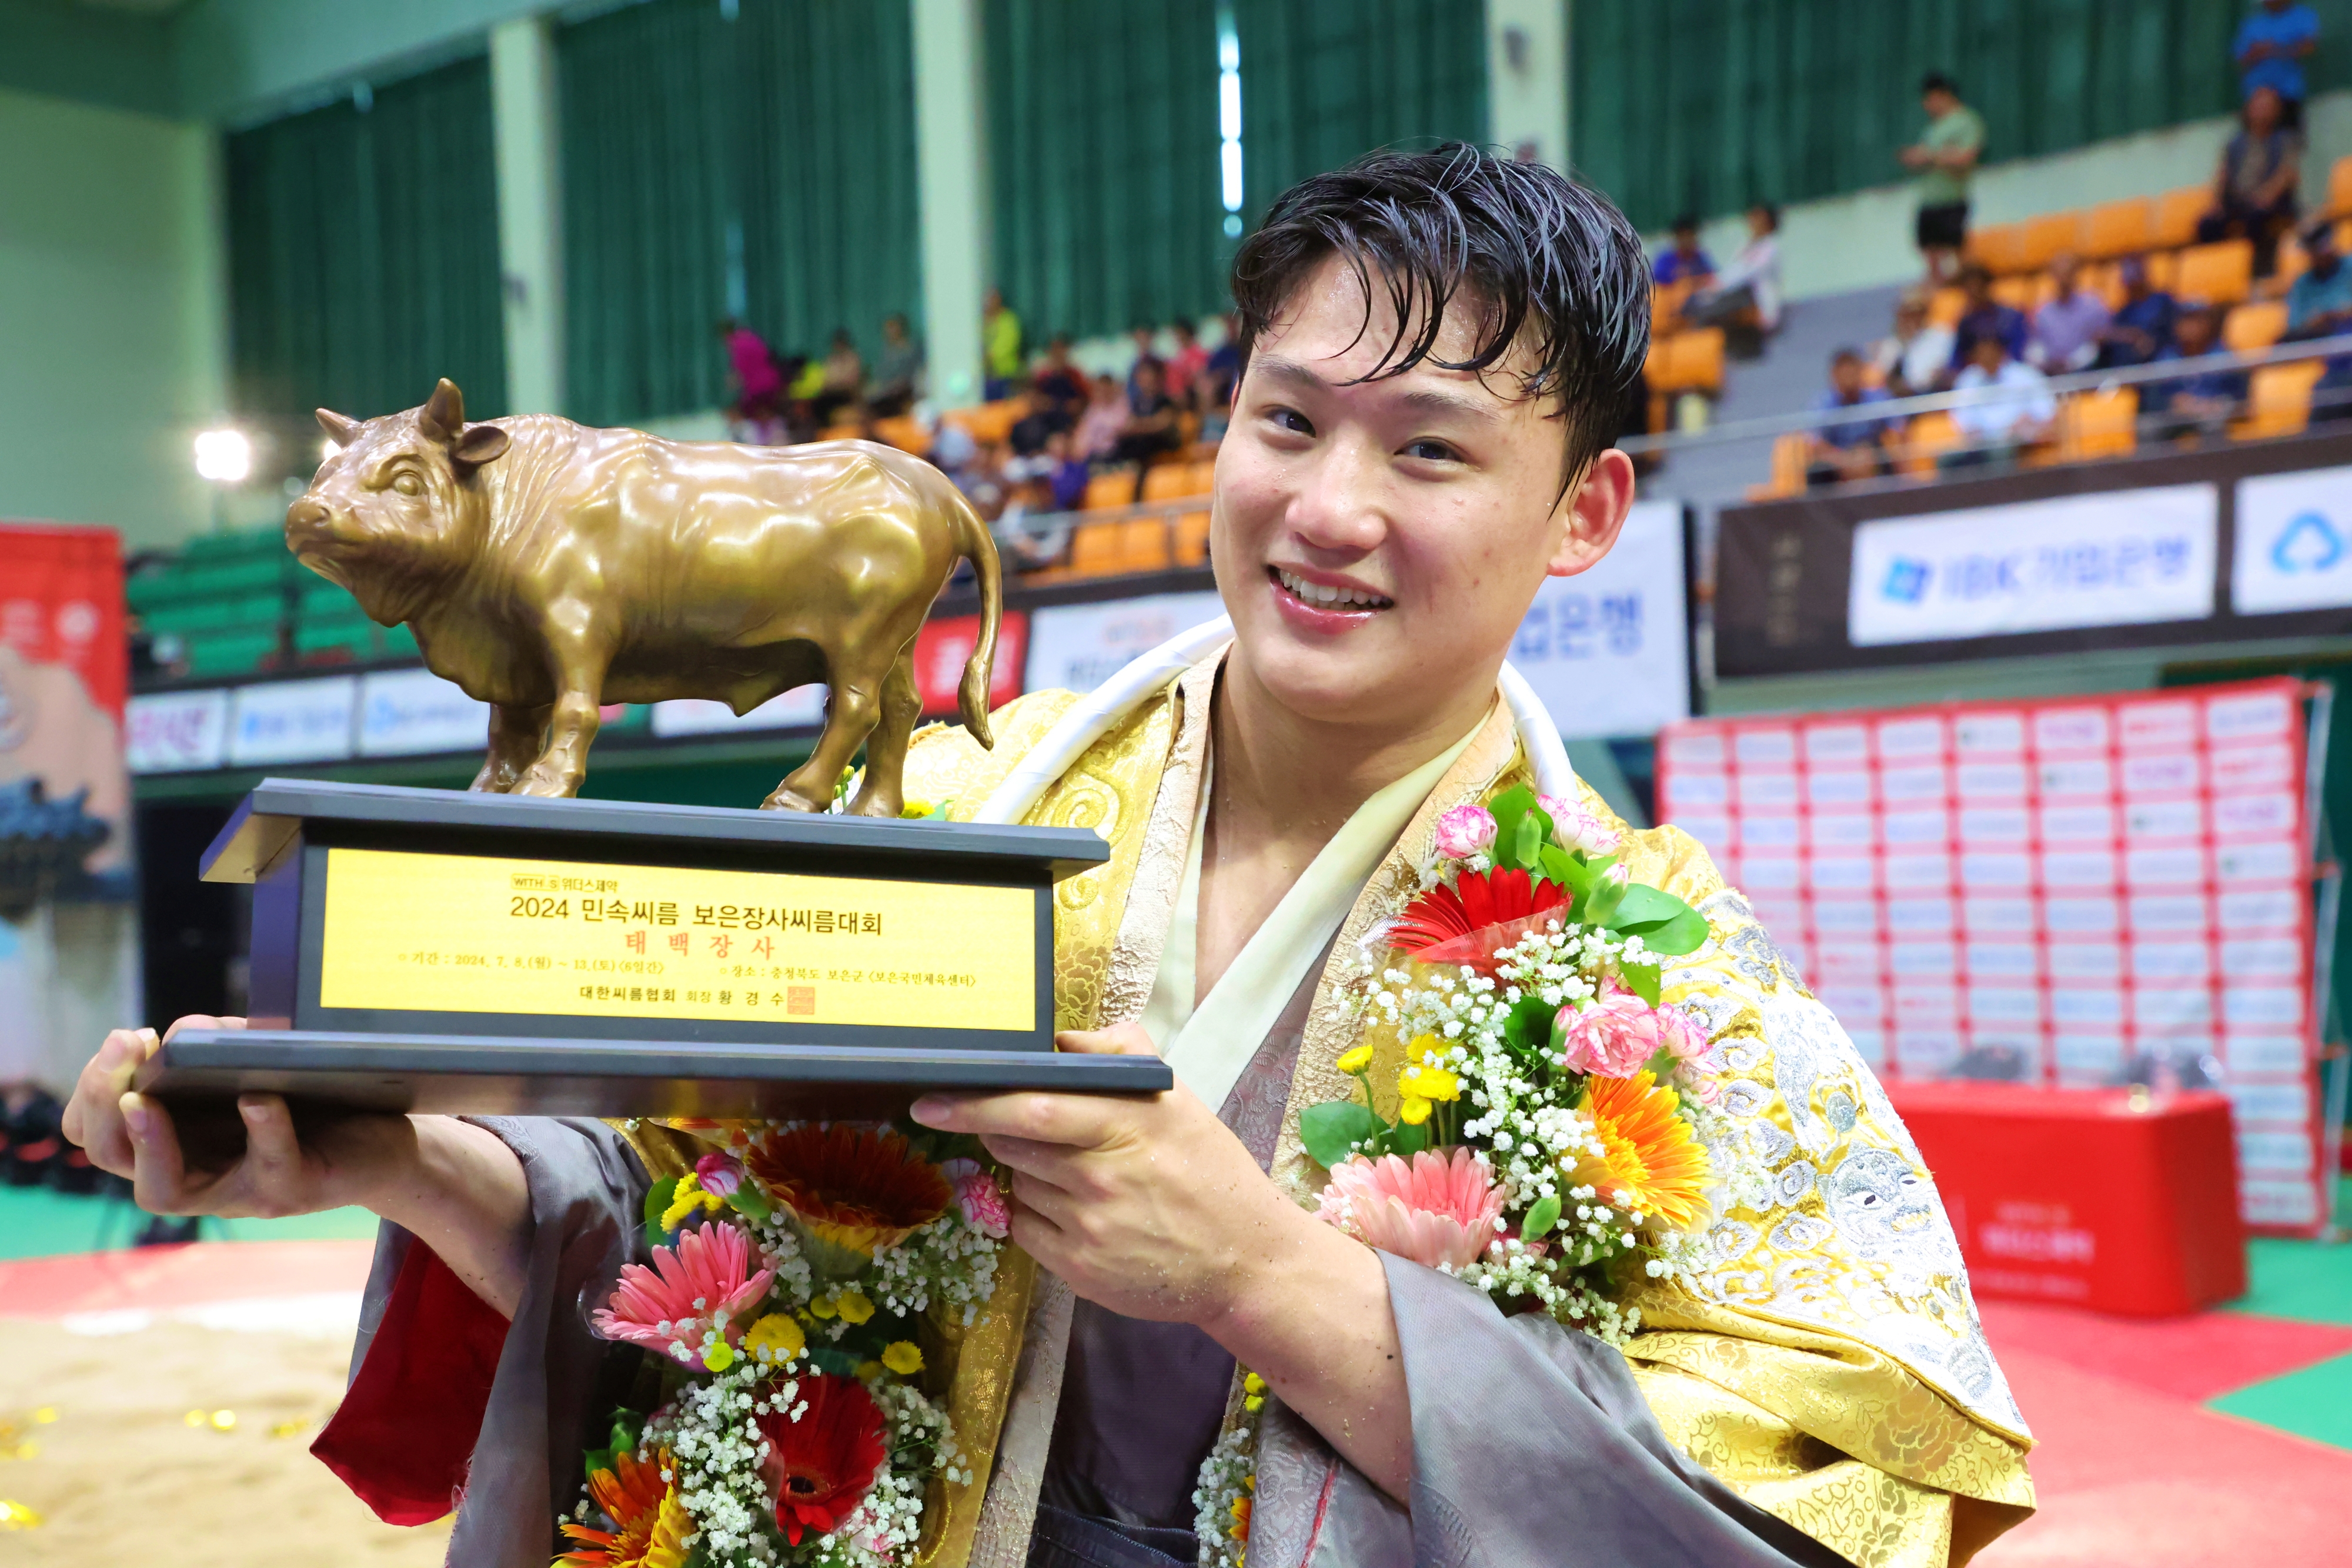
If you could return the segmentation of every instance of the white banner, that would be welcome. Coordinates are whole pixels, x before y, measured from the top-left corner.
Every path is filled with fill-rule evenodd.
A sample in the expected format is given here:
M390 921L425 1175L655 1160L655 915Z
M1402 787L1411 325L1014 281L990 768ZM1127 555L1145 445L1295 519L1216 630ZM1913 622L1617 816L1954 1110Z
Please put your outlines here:
M2075 628L2205 619L2212 614L2219 495L2212 485L2198 484L2102 493L1864 522L1854 533L1849 598L1849 637L1857 647L1971 638Z
M467 696L460 687L424 668L369 674L362 678L360 695L359 753L370 757L483 750L488 743L488 705Z
M358 677L348 675L320 679L260 683L234 689L228 757L231 764L240 766L335 760L350 758L353 748L353 716L358 686Z
M2258 614L2352 605L2352 465L2247 478L2238 483L2231 600L2238 614Z
M201 690L165 692L131 696L126 710L126 761L133 774L206 770L225 765L231 707L230 692L224 687Z
M1544 702L1565 739L1652 735L1662 726L1688 716L1690 709L1682 509L1678 502L1661 500L1635 504L1615 547L1598 565L1574 577L1544 580L1508 655Z
M1082 693L1094 689L1132 659L1179 634L1224 613L1222 600L1213 591L1150 595L1096 603L1047 607L1033 612L1024 691L1064 689Z
M652 733L659 738L821 726L827 687L812 683L782 694L740 716L723 702L707 699L671 699L654 703L650 721Z

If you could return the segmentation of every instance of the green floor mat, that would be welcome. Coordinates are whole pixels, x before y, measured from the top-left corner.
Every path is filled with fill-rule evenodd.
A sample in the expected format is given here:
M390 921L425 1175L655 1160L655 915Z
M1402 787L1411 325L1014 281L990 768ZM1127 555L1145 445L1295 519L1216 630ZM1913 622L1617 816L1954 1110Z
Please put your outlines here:
M2352 1450L2352 1354L2343 1355L2231 1392L2209 1402L2211 1408L2335 1447Z
M147 1217L126 1200L65 1196L42 1188L0 1188L0 1260L71 1254L127 1246L146 1224ZM201 1238L206 1240L274 1240L373 1239L376 1233L376 1218L364 1209L351 1207L278 1219L205 1219Z
M2249 1243L2249 1294L2231 1306L2237 1311L2316 1322L2352 1325L2352 1243L2331 1243L2258 1238ZM2352 1217L2352 1201L2339 1202L2338 1215Z

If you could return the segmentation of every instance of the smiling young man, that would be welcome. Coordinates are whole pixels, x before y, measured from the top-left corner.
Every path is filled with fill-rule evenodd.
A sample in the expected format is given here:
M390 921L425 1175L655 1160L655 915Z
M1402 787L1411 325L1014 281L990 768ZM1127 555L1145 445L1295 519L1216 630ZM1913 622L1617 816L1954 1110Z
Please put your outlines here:
M1699 1291L1626 1284L1647 1328L1621 1351L1351 1239L1312 1212L1320 1172L1298 1145L1297 1107L1348 1092L1336 1063L1367 1027L1337 1000L1362 937L1416 889L1440 812L1528 781L1615 825L1568 769L1558 730L1504 664L1514 632L1544 577L1583 571L1608 552L1633 498L1630 463L1609 446L1646 350L1647 277L1638 240L1612 207L1557 174L1460 146L1370 157L1287 193L1235 261L1243 373L1217 465L1212 550L1230 621L1175 640L1086 696L1035 693L996 715L994 751L946 727L917 736L908 787L968 819L1090 825L1111 841L1110 862L1057 894L1055 1004L1064 1051L1159 1052L1180 1084L1150 1101L1026 1094L919 1101L918 1121L981 1135L1011 1176L1013 1243L988 1310L958 1343L955 1419L975 1480L949 1492L925 1563L1139 1568L1241 1558L1254 1568L1402 1564L1958 1563L2031 1508L2022 1428L1977 1326L1951 1234L1908 1139L1853 1048L1688 840L1668 829L1625 836L1633 873L1696 904L1715 939L1673 977L1723 1052L1722 1099L1743 1134L1715 1150L1723 1176ZM273 1099L247 1104L251 1154L224 1177L187 1177L166 1114L121 1090L152 1035L111 1036L75 1097L73 1134L161 1212L274 1212L360 1201L387 1218L351 1396L318 1450L389 1517L430 1518L464 1484L451 1561L539 1568L621 1354L587 1332L579 1300L633 1249L648 1183L680 1167L674 1134L579 1121L383 1119L302 1149ZM1201 1470L1241 1403L1238 1366L1264 1380L1252 1509L1228 1519L1195 1503Z

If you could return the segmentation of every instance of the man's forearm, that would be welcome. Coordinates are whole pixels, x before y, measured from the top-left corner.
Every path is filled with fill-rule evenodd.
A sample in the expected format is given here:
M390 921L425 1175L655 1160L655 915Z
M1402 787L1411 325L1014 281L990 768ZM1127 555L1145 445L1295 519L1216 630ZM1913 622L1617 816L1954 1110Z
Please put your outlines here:
M511 1319L522 1295L530 1229L530 1193L525 1173L518 1156L496 1134L451 1116L405 1117L405 1142L382 1161L382 1175L357 1197L369 1209L415 1235L488 1305ZM397 1123L389 1136L403 1137Z
M1373 1251L1303 1211L1295 1211L1299 1224L1288 1227L1246 1266L1243 1282L1222 1314L1201 1325L1378 1487L1401 1501L1408 1500L1412 1474L1412 1414L1402 1352L1382 1263Z

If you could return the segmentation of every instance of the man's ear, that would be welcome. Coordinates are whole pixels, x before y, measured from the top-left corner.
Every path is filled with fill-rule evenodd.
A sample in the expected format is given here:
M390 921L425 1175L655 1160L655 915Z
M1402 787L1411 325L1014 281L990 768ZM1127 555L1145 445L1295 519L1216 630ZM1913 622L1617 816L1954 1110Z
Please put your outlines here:
M1635 476L1631 457L1613 446L1598 455L1561 500L1562 530L1557 549L1547 567L1548 576L1573 577L1595 565L1613 548L1635 496Z
M469 472L498 458L508 449L509 439L508 434L495 423L484 423L468 425L456 443L451 453L452 463Z

